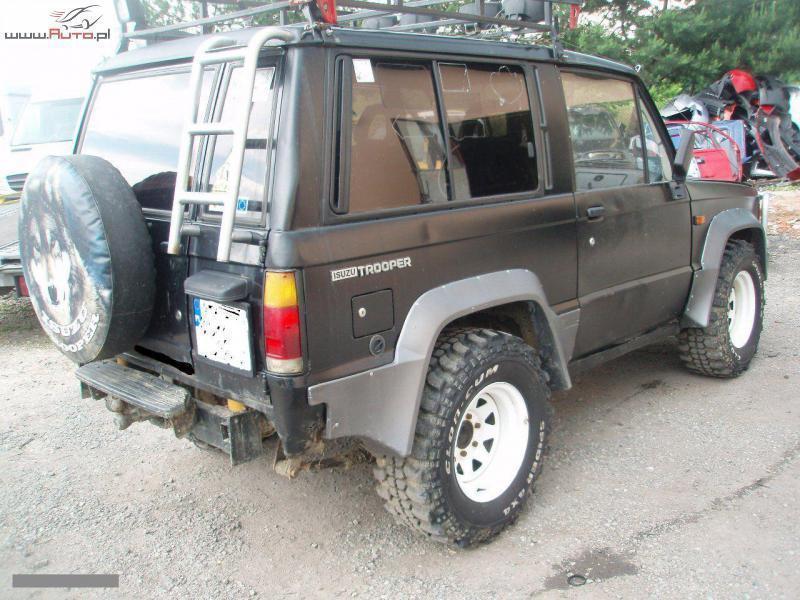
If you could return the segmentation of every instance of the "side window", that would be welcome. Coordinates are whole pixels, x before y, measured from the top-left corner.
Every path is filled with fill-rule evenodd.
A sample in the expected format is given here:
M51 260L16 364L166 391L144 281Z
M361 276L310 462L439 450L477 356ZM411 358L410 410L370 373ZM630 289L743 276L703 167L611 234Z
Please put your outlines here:
M645 182L644 161L642 157L642 135L632 82L592 75L562 72L562 80L567 107L575 170L577 191L637 185Z
M264 208L267 162L267 143L269 131L272 121L274 67L257 69L252 98L252 103L242 168L237 207L237 218L260 219ZM229 135L209 136L210 168L201 187L203 191L223 192L228 190L233 152L233 136ZM237 66L231 72L219 121L225 123L233 122L237 117L235 113L241 105L241 96L244 85L243 69ZM215 205L207 208L208 213L221 213L223 207Z
M346 172L348 161L341 161L345 170L339 175L349 183L349 213L448 201L447 159L436 101L432 69L429 63L398 62L354 57L352 61L350 148L349 173Z
M645 147L644 155L647 162L648 178L651 183L673 180L672 170L671 157L657 128L656 123L640 97L639 105L640 105Z
M441 85L448 126L448 134L451 152L454 194L456 200L531 191L538 188L538 177L533 125L524 73L518 66L474 65L440 63Z

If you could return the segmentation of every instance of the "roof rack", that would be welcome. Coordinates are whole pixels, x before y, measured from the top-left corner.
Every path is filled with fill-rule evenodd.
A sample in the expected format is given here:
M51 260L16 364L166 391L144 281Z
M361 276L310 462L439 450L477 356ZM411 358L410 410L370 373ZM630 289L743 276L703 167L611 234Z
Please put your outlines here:
M210 33L213 26L273 13L279 14L274 25L288 25L291 19L290 12L301 10L311 26L358 26L369 29L434 32L444 27L449 27L448 34L458 34L461 27L469 35L489 33L499 37L517 36L536 32L549 34L556 55L560 56L563 51L558 38L558 20L553 10L554 4L571 6L571 14L577 15L584 0L477 0L459 5L456 11L446 9L453 4L452 0L389 0L385 3L366 0L274 0L267 2L252 0L194 0L202 6L202 18L159 27L145 28L144 13L139 0L117 0L118 17L123 24L123 40L140 39L156 42L191 35L184 30L200 27L203 33ZM250 7L220 15L208 16L208 5L231 4Z

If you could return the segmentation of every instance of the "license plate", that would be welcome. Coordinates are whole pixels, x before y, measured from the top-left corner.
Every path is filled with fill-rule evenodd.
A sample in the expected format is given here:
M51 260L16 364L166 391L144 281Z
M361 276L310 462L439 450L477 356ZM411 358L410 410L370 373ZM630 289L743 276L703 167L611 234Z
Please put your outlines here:
M195 298L193 303L197 353L206 359L246 371L252 371L252 363L248 311L244 308L221 304L214 302Z

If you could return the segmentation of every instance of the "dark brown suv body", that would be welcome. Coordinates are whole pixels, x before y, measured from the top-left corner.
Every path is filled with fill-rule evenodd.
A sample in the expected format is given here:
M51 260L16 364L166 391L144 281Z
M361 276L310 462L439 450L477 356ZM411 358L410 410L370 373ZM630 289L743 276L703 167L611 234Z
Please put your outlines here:
M750 186L684 179L659 114L636 73L623 65L569 52L557 59L548 48L433 36L331 29L311 33L297 28L291 41L262 51L250 127L260 131L246 155L239 228L253 232L249 240L234 242L229 263L216 261L220 217L208 209L192 208L186 218L194 226L177 256L166 253L174 179L190 60L203 37L162 44L121 54L100 66L75 151L105 157L121 171L141 203L151 237L157 275L155 308L148 333L123 357L130 370L154 374L188 391L195 417L178 432L227 450L237 462L259 454L262 419L276 428L286 455L303 455L320 439L351 438L363 441L374 454L401 459L412 453L429 365L442 331L476 328L509 333L536 349L551 389L567 389L572 373L680 331L708 326L723 254L734 239L751 244L765 273L766 259L761 200ZM295 372L276 372L268 366L264 273L288 273L296 288L300 355ZM210 358L198 349L199 301L244 308L249 324L251 362L246 369ZM211 136L195 148L192 189L210 191L223 177L226 143ZM201 110L224 116L224 99L237 91L236 75L228 64L209 70ZM243 404L250 423L230 433L240 415L225 400ZM253 29L231 34L244 43ZM84 374L86 389L100 389Z

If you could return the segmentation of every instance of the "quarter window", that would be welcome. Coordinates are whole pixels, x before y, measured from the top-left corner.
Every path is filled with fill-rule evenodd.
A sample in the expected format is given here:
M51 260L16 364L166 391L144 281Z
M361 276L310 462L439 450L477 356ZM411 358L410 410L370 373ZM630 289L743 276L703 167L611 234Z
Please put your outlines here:
M538 188L538 177L532 119L524 73L518 66L476 65L440 63L441 85L447 120L452 166L454 196L456 200L532 191Z
M354 213L370 210L394 208L448 201L447 160L435 95L432 71L430 64L386 61L376 59L352 58L352 78L349 173L344 169L341 175L349 185L349 212Z
M567 106L576 180L576 190L581 191L585 190L637 185L645 182L644 162L642 156L642 133L632 84L626 81L598 76L572 73L561 73Z

